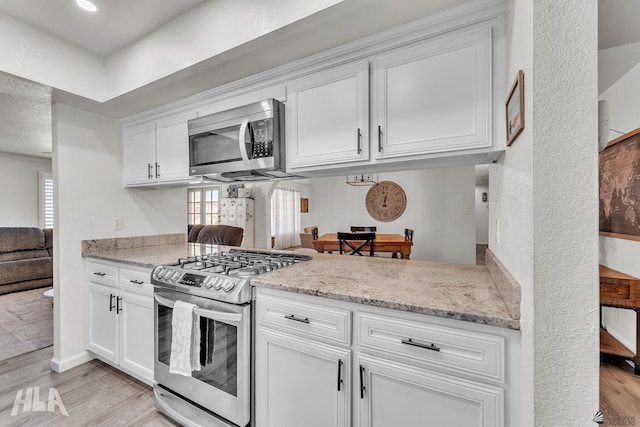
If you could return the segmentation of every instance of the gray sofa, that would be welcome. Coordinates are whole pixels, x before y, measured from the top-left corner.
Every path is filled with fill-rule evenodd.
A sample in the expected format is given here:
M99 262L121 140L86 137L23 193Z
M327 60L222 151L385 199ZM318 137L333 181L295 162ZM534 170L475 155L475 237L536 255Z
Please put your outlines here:
M0 227L0 295L13 292L45 287L53 286L53 230L33 227Z
M225 225L188 225L188 243L212 244L234 246L241 246L244 232L243 228Z

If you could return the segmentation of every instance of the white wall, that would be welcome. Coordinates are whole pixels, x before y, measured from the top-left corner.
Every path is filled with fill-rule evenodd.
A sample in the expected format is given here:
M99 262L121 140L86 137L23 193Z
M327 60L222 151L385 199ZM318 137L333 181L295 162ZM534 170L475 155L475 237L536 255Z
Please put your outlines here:
M482 202L482 193L488 193L489 189L487 185L476 185L475 190L475 208L476 230L476 244L488 244L489 240L489 232L488 228L489 224L489 207L490 197L488 202Z
M609 107L609 128L624 132L628 132L640 127L639 115L640 111L640 100L635 95L640 89L640 64L638 64L616 82L600 96L600 100L606 100ZM636 277L640 277L640 242L629 240L600 236L599 240L600 248L600 263L611 268ZM636 315L635 311L603 307L603 323L611 334L626 346L635 352L636 346ZM609 136L610 140L618 137L620 134L610 130Z
M187 222L186 189L165 189L161 190L127 189L123 188L122 133L120 126L110 119L56 103L53 109L53 161L56 216L54 231L54 290L54 358L51 363L63 371L85 361L87 356L85 351L86 329L86 287L83 259L81 255L81 241L89 239L136 236L186 232L185 226ZM112 230L112 217L123 217L123 231Z
M414 229L414 244L410 259L458 263L475 264L475 230L474 199L475 172L473 166L452 168L430 169L379 174L379 181L388 180L399 184L407 195L407 206L401 217L391 222L382 222L374 220L368 213L365 206L365 196L370 187L362 186L351 186L345 183L345 177L319 178L308 180L313 188L313 195L308 202L316 217L318 226L320 234L328 232L349 231L350 225L376 225L378 233L396 233L403 234L405 228Z
M52 159L18 155L0 152L0 200L4 201L0 205L0 227L39 227L39 172L51 174L52 170Z
M523 426L590 425L598 407L599 349L598 345L597 194L597 1L571 0L560 2L549 0L509 0L507 4L507 74L510 80L505 83L505 97L518 70L523 68L525 76L525 130L491 169L490 248L522 285L521 317L521 372L520 419Z

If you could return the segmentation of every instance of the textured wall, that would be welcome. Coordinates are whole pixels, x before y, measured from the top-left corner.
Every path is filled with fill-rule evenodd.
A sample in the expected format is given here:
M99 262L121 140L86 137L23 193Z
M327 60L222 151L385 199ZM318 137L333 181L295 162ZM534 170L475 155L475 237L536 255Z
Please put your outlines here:
M161 190L127 189L123 187L122 154L122 129L113 120L56 103L54 107L54 158L53 162L56 203L54 285L55 289L54 314L54 360L65 369L84 361L86 319L85 314L86 286L83 260L81 256L81 241L91 239L181 233L185 232L187 219L186 210L186 189L165 189ZM123 217L123 230L117 231L112 230L112 217Z
M522 285L521 426L590 425L593 414L598 408L598 353L597 206L597 1L510 0L507 12L507 71L506 94L518 70L523 68L525 75L525 130L491 170L490 248Z

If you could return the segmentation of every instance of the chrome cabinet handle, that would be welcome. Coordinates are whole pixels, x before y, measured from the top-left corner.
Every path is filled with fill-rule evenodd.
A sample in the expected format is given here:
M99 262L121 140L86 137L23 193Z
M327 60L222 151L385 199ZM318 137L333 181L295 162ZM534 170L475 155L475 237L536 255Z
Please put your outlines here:
M102 277L106 275L106 273L100 272L95 272L92 274Z
M439 352L441 349L434 344L433 343L429 344L429 345L413 341L411 338L404 340L404 339L401 341L403 345L404 344L413 346Z
M359 374L360 380L360 398L363 399L364 399L365 386L364 385L364 371L365 369L363 365L360 365L359 369L360 371L360 376Z
M121 297L117 297L116 300L116 314L118 314L123 311L121 306L120 305L120 301L121 303L122 299Z
M382 144L382 131L381 126L378 126L378 151L381 152L383 151Z
M130 280L130 282L136 284L140 285L144 284L144 282L139 280Z
M148 163L148 179L152 179L152 167L151 163Z
M114 295L112 294L110 294L110 305L109 309L110 313L115 307L113 304L113 299Z
M341 359L339 359L338 362L338 370L337 389L339 391L341 391L342 377L342 365L343 363Z
M359 127L357 130L357 154L361 154L362 150L361 145L361 131Z
M160 176L160 171L159 173L160 166L156 161L155 166L156 173L155 171L156 178L159 178Z
M305 318L298 317L293 314L289 314L291 315L285 315L284 317L287 319L303 323L307 323L308 324L310 323L309 319L305 317Z

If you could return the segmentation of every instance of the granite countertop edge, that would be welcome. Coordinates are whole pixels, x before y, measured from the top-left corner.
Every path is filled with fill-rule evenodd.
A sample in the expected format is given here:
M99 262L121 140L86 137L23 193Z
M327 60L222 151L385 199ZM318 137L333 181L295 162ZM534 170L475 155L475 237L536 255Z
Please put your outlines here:
M254 279L251 284L255 287L266 288L301 294L354 303L415 313L482 324L516 330L520 330L520 324L519 320L510 318L485 315L478 313L454 311L455 310L444 310L422 305L416 305L361 296L350 295L343 293L328 292L318 289L305 288L281 284L266 283L262 282L258 279Z
M427 304L415 304L401 298L397 300L365 295L358 295L351 293L319 288L311 285L286 284L279 280L267 279L268 273L262 281L259 276L252 280L252 286L273 289L360 304L441 317L516 330L520 329L519 319L515 319L511 316L492 313L483 313L481 308L457 309L448 309L447 304L437 307ZM180 245L160 245L155 247L118 249L92 252L83 254L84 258L118 263L145 268L153 268L158 265L164 265L174 262L181 253L187 250L187 244ZM498 295L496 283L491 278L485 286L491 287ZM506 305L505 299L501 298L496 303ZM451 268L456 265L434 264ZM461 269L469 267L460 265Z

